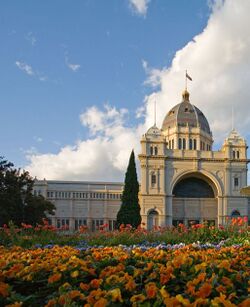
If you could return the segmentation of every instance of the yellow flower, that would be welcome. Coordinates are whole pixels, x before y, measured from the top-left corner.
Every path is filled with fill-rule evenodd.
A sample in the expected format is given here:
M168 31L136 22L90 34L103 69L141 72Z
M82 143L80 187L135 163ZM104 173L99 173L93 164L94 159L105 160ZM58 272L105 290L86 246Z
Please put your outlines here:
M130 299L131 302L134 303L141 303L145 301L146 299L145 295L141 294L137 294L139 295L133 295Z
M116 301L123 302L120 289L119 288L115 288L115 289L108 291L108 294L110 294L112 298L113 303L114 302Z
M77 278L79 275L79 271L77 270L72 272L70 273L72 274L70 274L72 278Z
M189 306L190 304L189 300L187 299L185 299L181 296L183 295L178 294L180 295L176 295L176 297L179 302L183 304L183 306Z

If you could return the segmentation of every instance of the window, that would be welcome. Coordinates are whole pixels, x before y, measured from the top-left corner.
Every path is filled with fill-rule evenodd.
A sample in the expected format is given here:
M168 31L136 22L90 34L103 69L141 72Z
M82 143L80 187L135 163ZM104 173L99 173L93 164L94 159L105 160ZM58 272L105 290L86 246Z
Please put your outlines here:
M193 140L191 139L189 139L189 149L192 150L193 148Z
M239 185L239 179L240 178L236 177L234 179L234 187L236 187L236 189Z
M153 155L153 148L154 147L150 146L150 155Z
M63 228L68 229L69 227L69 219L65 218L61 218L63 219L57 219L57 228Z
M154 150L154 154L157 155L158 155L158 147L155 147Z
M115 229L116 229L116 220L109 220L108 225L109 223L109 230L111 231Z
M174 139L172 139L172 149L174 149Z
M179 138L178 143L178 149L182 149L182 140L183 139Z
M240 155L239 151L237 151L237 159L239 159Z
M186 149L186 139L183 138L183 149Z
M156 176L154 172L151 176L151 184L153 187L156 183Z
M105 223L104 222L101 218L100 220L98 219L93 219L92 222L92 231L98 230L100 226L101 226Z
M75 219L75 230L77 230L81 227L79 226L87 226L87 220L85 219Z
M180 225L178 224L183 224L184 221L181 219L179 220L173 220L173 224L172 222L173 226L175 226L176 227Z
M233 151L233 159L237 158L236 157L235 151Z
M196 150L197 146L196 138L195 140L194 138L193 143L194 147L193 145L194 150Z

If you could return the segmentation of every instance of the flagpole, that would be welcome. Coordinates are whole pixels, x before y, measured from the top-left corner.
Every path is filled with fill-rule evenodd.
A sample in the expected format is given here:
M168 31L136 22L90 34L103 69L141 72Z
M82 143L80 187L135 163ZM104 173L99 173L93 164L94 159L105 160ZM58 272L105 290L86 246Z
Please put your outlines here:
M156 101L155 99L154 106L154 126L156 126Z
M186 69L185 80L185 89L187 92L187 71Z

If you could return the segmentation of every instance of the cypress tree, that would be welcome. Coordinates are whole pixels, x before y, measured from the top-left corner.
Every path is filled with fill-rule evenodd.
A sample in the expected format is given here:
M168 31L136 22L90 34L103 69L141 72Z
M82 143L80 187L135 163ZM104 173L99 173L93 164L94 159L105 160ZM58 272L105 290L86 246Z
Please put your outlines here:
M137 178L134 151L132 150L130 157L128 166L125 177L125 183L123 192L122 197L122 202L121 207L117 215L117 222L116 224L119 229L121 224L130 224L133 228L137 228L141 223L141 219L139 201L138 196L139 188L139 184Z

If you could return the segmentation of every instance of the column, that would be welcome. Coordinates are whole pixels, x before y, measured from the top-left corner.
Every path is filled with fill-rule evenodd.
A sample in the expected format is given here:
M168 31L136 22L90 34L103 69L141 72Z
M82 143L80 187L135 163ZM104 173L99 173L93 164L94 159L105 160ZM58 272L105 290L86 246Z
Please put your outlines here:
M171 195L167 195L166 198L165 212L166 214L166 226L172 226L172 204L173 196Z
M227 211L227 207L226 209L225 206L227 204L223 205L223 198L222 196L218 196L217 199L217 215L218 219L217 221L218 225L216 226L220 225L224 225L225 223L225 215Z

